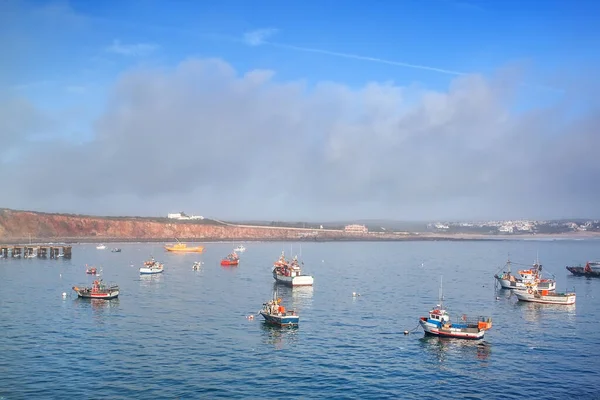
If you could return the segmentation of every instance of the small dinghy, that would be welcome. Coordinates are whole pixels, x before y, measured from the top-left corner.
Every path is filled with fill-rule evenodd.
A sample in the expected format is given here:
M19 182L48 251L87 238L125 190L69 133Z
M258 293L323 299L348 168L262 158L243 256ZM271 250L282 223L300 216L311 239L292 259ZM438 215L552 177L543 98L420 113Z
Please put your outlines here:
M230 254L226 257L227 258L222 259L220 264L223 266L235 266L239 265L239 256L234 252Z

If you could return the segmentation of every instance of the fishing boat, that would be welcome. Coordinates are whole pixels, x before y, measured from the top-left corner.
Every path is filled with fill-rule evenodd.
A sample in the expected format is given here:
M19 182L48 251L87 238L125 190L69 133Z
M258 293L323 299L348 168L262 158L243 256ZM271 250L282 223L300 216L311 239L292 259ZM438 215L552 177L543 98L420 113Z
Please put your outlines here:
M201 266L201 262L197 261L195 262L194 263L192 267L193 270L200 270Z
M514 292L519 301L546 304L550 304L571 305L576 303L576 294L573 292L568 292L560 293L539 288L535 286L531 286L526 290L520 290Z
M284 251L274 264L273 271L273 277L276 281L293 287L296 286L313 286L314 278L310 275L303 275L299 261L296 255L293 260L289 262L285 259Z
M426 335L432 335L440 337L455 338L475 340L482 339L486 330L492 329L492 319L489 317L480 316L476 318L470 318L465 315L461 316L459 321L452 323L449 315L444 308L443 303L442 281L440 279L440 286L439 303L429 313L428 317L420 317L419 322L421 326L424 330Z
M239 256L235 253L237 252L232 252L234 253L229 254L226 258L222 259L220 263L223 266L235 266L239 265Z
M79 297L85 298L96 299L112 299L118 297L119 293L119 286L115 284L111 284L107 285L101 279L94 281L91 287L85 287L81 288L74 286L71 288L77 293Z
M236 252L242 252L242 253L246 251L246 248L241 244L237 246L234 250Z
M295 311L286 309L281 303L281 298L276 298L276 294L273 299L263 304L263 309L259 312L264 318L266 323L282 327L294 327L299 325L299 315Z
M153 274L158 274L163 272L164 270L164 265L161 263L157 261L152 257L152 258L144 262L144 266L139 269L140 274L146 274L144 275Z
M95 247L97 248L95 249L102 250L106 249L106 246L103 244L101 244Z
M567 266L566 269L576 276L596 277L600 277L600 262L596 261L597 262L587 262L585 267L577 266Z
M549 290L555 290L556 286L556 282L555 279L545 278L542 277L542 271L543 267L537 260L531 268L518 270L517 275L513 275L511 271L511 264L515 264L509 258L505 266L507 269L500 274L495 274L494 276L503 289L516 289L525 290L532 284L536 284L540 289Z
M114 253L121 252L121 249L119 248L114 248L110 251Z
M168 252L185 253L201 253L204 251L204 247L200 246L188 247L187 244L179 242L176 238L177 242L177 243L170 246L169 245L165 246L165 248Z
M97 274L97 270L96 267L90 267L86 269L86 274L95 275Z

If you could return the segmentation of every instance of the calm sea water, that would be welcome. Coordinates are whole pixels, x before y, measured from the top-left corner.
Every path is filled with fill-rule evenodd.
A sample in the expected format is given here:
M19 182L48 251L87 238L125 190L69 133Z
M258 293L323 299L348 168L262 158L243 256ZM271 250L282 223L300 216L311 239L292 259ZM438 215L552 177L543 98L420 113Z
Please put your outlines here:
M0 260L0 399L105 398L115 399L180 398L448 398L497 399L542 397L546 399L600 398L600 279L570 277L564 266L600 258L600 241L549 241L357 243L294 244L294 253L302 251L306 271L315 277L314 288L278 288L286 307L298 309L301 319L299 329L265 328L261 317L249 320L272 295L275 287L270 268L282 250L290 252L291 243L248 243L239 267L220 267L219 259L232 250L232 244L207 244L204 255L167 254L159 244L120 244L121 254L97 249L92 245L75 245L72 260ZM495 291L493 274L503 265L509 252L512 260L532 264L538 254L546 272L555 273L559 290L576 289L577 305L564 307L518 303L508 291ZM453 314L491 315L495 324L482 343L425 338L422 329L405 336L402 332L418 327L418 319L436 304L442 274L446 307ZM85 274L85 263L101 267L104 280L119 283L122 295L114 301L79 300L71 289L74 284L90 283L93 278ZM138 267L152 254L166 265L164 275L140 277ZM199 272L190 268L196 259L205 263Z

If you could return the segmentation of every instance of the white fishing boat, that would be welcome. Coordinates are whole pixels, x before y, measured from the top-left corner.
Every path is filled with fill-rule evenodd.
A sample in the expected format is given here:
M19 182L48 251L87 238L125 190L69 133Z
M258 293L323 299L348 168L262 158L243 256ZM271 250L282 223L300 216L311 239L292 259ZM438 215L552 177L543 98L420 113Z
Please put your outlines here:
M97 248L95 249L102 250L106 249L106 246L103 244L101 244L95 247Z
M513 275L511 271L511 265L514 264L509 258L505 266L507 269L500 274L493 275L503 289L510 289L525 290L532 285L537 285L542 290L555 290L556 286L556 279L542 278L542 272L543 266L536 260L532 267L526 269L518 270L517 275Z
M568 292L560 293L553 291L539 289L533 285L526 290L519 290L514 292L519 301L546 304L550 304L571 305L576 303L576 292Z
M476 318L469 318L465 315L461 315L459 322L452 323L449 315L443 306L443 300L442 283L440 280L440 286L439 303L429 312L429 317L420 317L419 322L426 334L442 337L476 340L483 338L486 330L492 329L492 318L480 316Z
M283 251L279 259L279 260L274 263L273 272L272 270L273 276L276 281L293 287L298 286L312 286L314 282L313 276L309 275L303 275L301 267L296 255L292 261L287 261Z
M234 250L234 252L242 252L242 253L246 251L246 248L241 244L237 246Z
M158 274L163 272L164 270L164 264L160 263L153 258L151 258L151 259L145 262L144 261L144 266L139 269L140 274Z

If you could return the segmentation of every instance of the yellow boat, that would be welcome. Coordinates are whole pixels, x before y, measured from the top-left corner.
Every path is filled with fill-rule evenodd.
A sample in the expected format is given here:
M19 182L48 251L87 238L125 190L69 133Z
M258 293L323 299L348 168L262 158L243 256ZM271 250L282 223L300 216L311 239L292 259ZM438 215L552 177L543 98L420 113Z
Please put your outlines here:
M187 244L179 242L171 246L165 246L165 249L170 252L189 253L202 253L204 250L204 246L187 247Z

